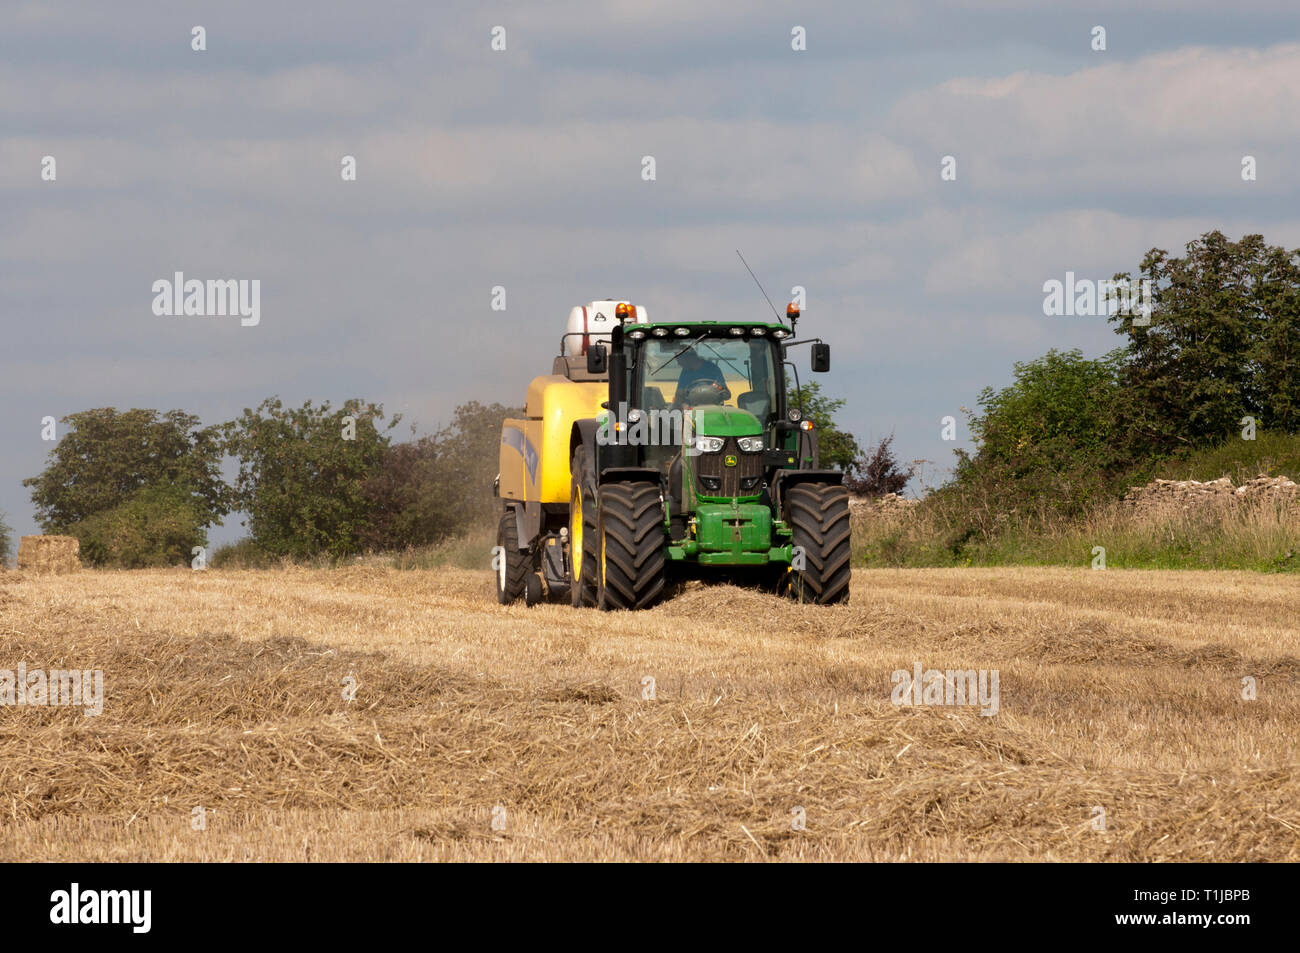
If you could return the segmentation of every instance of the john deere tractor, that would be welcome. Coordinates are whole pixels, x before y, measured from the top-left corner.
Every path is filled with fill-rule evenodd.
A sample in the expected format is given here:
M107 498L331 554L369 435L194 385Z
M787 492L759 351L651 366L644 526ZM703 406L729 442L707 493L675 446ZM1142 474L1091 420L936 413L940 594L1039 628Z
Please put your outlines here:
M503 504L496 555L498 598L504 604L523 597L528 604L567 598L573 606L642 610L658 601L673 576L718 574L763 585L801 601L832 605L849 599L850 537L848 497L839 471L819 468L816 430L799 406L788 406L786 376L793 348L810 343L812 371L829 370L829 346L818 339L794 340L797 307L787 308L787 322L653 321L628 302L605 300L574 311L551 375L534 378L527 392L526 419L504 421L497 492Z

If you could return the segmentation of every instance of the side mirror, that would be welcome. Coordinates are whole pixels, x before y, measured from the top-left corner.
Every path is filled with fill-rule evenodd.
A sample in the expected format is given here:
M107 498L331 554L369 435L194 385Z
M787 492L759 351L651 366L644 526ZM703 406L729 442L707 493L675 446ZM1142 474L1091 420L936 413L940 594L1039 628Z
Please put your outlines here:
M604 345L598 343L589 347L586 354L587 362L587 371L591 374L605 374L608 370L608 353Z
M830 368L830 345L823 343L813 343L811 350L811 368L813 372L827 372Z

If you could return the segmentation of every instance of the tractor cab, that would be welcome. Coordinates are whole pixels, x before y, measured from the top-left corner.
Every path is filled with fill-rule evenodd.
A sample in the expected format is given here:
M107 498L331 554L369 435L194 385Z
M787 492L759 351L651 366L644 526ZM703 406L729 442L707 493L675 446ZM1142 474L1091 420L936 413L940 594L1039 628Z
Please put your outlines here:
M626 337L629 388L628 439L640 445L639 463L664 473L674 515L688 510L695 496L713 499L759 499L764 491L765 450L782 443L773 426L785 417L785 384L780 339L788 334L784 329L761 326L744 327L704 323L632 330ZM638 441L634 426L646 423L644 439ZM685 525L671 524L680 537Z
M803 420L800 410L786 407L786 349L793 332L779 324L705 322L621 326L612 334L608 353L603 344L589 353L590 365L609 373L611 399L602 422L602 463L617 467L637 467L657 473L664 487L670 539L675 543L691 543L692 517L702 504L751 504L770 513L779 482L777 470L815 469L817 454L812 422ZM828 353L819 352L815 357L828 364Z

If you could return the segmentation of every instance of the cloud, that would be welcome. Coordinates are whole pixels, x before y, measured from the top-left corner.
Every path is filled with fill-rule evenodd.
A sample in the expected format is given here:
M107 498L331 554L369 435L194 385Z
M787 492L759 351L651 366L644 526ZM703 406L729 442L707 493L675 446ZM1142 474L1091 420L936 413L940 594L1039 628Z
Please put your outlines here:
M904 142L959 157L959 183L964 175L980 193L1067 199L1072 195L1116 205L1137 195L1200 198L1208 195L1244 198L1243 186L1275 195L1295 193L1296 177L1282 175L1283 157L1295 149L1297 134L1290 117L1300 96L1300 45L1288 43L1260 49L1194 47L1115 61L1062 75L1020 71L1004 76L954 78L931 88L906 94L891 111L889 131ZM1242 183L1240 157L1261 152L1272 160L1270 174L1253 183Z

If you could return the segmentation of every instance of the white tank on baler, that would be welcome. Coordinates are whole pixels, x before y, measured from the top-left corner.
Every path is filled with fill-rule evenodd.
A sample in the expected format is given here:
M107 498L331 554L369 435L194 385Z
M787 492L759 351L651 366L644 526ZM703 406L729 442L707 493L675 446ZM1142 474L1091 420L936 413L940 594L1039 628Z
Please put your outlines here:
M628 304L631 313L625 324L637 323L644 324L650 322L645 308L615 299L594 301L585 306L575 307L571 310L565 330L563 355L576 356L584 355L591 344L598 343L609 344L611 328L619 322L615 311L619 304Z

